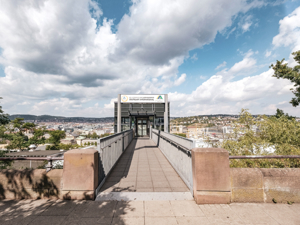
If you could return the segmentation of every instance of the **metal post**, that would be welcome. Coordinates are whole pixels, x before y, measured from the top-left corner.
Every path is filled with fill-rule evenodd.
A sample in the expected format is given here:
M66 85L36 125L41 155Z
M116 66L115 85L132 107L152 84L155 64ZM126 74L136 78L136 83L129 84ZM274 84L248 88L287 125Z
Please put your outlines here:
M117 133L120 133L121 131L121 94L118 94L118 101L117 116Z
M47 157L48 163L46 166L46 172L49 172L52 168L53 167L52 162L52 158L51 157Z
M168 113L169 115L168 110L168 94L165 94L165 105L164 120L164 132L168 132L167 133L169 132L168 125Z

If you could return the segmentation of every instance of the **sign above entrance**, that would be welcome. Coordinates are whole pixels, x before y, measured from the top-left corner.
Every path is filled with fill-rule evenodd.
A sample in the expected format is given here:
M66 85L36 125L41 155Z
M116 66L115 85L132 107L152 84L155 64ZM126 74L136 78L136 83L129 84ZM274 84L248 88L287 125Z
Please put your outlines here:
M124 103L164 103L165 100L164 95L121 95L121 102Z

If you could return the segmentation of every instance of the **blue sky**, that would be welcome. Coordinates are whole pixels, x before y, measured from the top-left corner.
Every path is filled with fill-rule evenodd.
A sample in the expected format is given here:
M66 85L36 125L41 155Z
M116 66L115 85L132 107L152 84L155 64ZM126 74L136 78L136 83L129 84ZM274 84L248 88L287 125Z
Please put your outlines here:
M168 93L171 99L171 116L184 116L204 114L229 113L236 114L243 108L248 108L253 114L274 114L277 107L295 116L300 116L299 108L292 107L289 102L293 96L290 82L273 78L269 66L278 59L285 58L290 65L295 65L290 53L300 49L300 1L252 1L234 0L229 2L225 0L199 1L193 0L164 1L144 0L121 1L117 0L78 0L75 5L71 0L62 1L56 0L27 0L21 1L13 0L4 2L0 10L0 29L4 35L0 36L0 87L1 104L6 112L11 114L20 113L24 114L99 117L111 116L113 112L113 102L119 93L132 94Z

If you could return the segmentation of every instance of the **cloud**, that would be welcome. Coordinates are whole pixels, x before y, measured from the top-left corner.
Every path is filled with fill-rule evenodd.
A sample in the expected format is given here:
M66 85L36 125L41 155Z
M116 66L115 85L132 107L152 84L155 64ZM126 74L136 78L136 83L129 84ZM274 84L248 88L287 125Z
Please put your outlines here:
M173 86L182 84L187 77L184 73L178 78L178 69L188 55L189 51L201 47L214 41L217 33L229 28L237 15L247 13L251 8L260 7L265 3L261 1L253 1L235 0L231 1L221 0L204 1L188 0L178 0L175 4L172 0L160 1L144 0L134 1L129 11L116 26L116 32L112 32L113 21L103 18L103 13L97 2L90 0L78 0L75 5L72 0L10 0L1 3L0 14L0 32L0 46L1 50L0 63L5 69L5 77L0 77L0 96L4 97L3 102L6 113L17 113L50 114L58 115L105 116L112 115L112 109L105 105L94 105L98 102L105 102L120 93L159 93ZM246 62L238 64L230 70L224 72L237 74L247 69L246 63L255 64L256 60L249 56L245 58ZM27 101L29 104L17 105Z
M265 56L267 59L270 55L271 57L272 51L269 51L267 50L265 54Z
M217 70L223 67L226 67L227 63L225 60L224 62L218 65L215 69L216 70Z
M172 104L171 109L175 116L181 116L185 111L187 115L192 115L218 113L232 113L237 114L241 108L250 108L253 113L268 113L275 114L270 110L262 110L264 104L277 104L278 100L282 98L286 99L286 98L292 96L289 89L293 86L288 80L280 81L272 76L273 72L271 69L256 76L246 77L240 80L236 81L229 80L225 77L221 75L214 75L198 87L190 94L176 93L169 93ZM183 108L179 106L182 102L186 103ZM297 111L291 110L295 113Z
M185 73L183 74L176 80L175 79L174 85L177 86L181 85L184 81L185 83L186 75Z
M198 60L197 53L193 54L193 56L191 58L192 61L194 62Z
M242 30L242 33L244 33L250 30L251 25L253 24L252 19L252 15L248 15L248 16L243 17L241 21L239 22L239 26Z
M259 7L263 4L257 0L250 3L246 1L234 0L230 1L220 0L203 1L191 0L184 1L178 0L175 5L173 0L158 1L148 0L141 0L131 6L129 15L125 15L122 19L118 27L117 37L120 43L112 56L114 59L127 58L138 61L142 63L157 65L168 63L169 60L178 56L187 55L190 50L201 47L206 44L210 43L214 40L217 33L232 25L232 20L233 16L241 12L245 12L254 7Z
M284 47L290 46L294 47L292 48L299 47L300 43L299 37L300 35L300 7L298 7L290 14L283 19L279 21L279 26L280 24L279 30L279 34L274 37L272 42L275 47L286 46Z
M300 50L300 7L298 7L290 14L279 21L279 34L274 37L272 43L273 44L275 48L277 48L281 46L287 47L291 47L292 48L292 52ZM297 64L294 60L292 55L290 55L288 62L291 66L295 66Z

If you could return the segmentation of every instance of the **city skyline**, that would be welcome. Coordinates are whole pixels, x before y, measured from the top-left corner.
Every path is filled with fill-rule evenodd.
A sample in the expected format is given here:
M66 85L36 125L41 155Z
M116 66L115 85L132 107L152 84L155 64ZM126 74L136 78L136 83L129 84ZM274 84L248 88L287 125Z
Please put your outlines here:
M168 94L171 108L171 117L218 114L238 114L242 108L248 108L252 114L275 114L278 107L291 115L300 117L300 110L289 103L293 95L290 88L294 87L289 81L272 77L273 71L268 67L277 60L286 59L290 66L296 65L290 53L300 49L300 1L249 1L235 0L230 2L223 0L207 1L163 1L138 0L126 1L93 1L89 0L69 1L4 1L0 11L0 87L0 103L7 114L19 114L47 115L73 117L113 117L113 103L119 94Z

